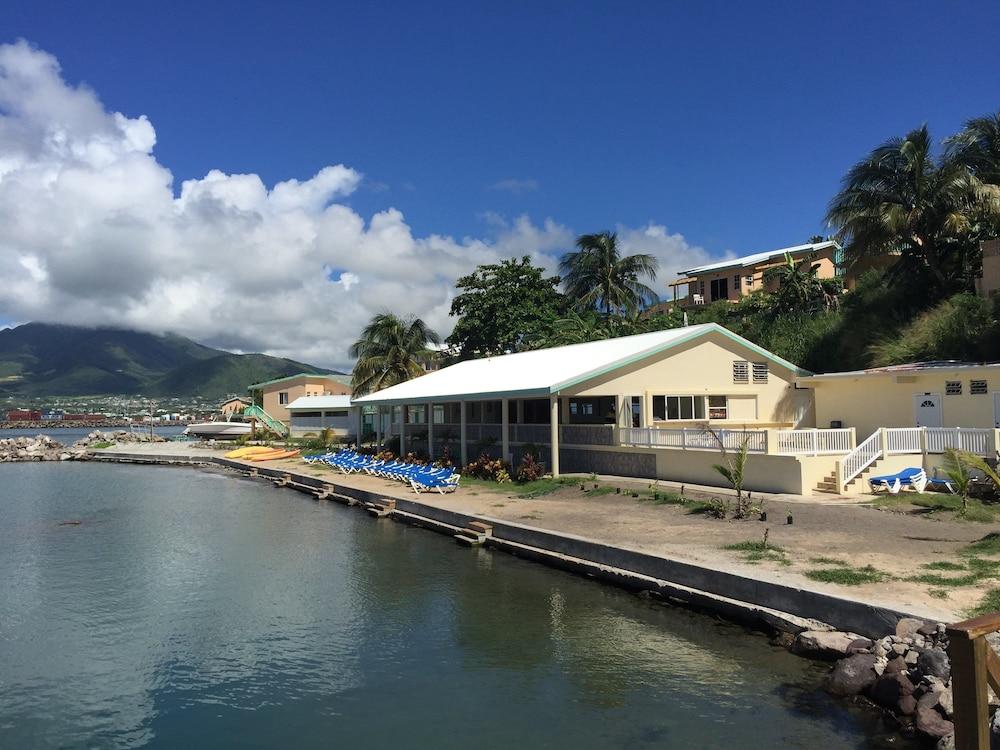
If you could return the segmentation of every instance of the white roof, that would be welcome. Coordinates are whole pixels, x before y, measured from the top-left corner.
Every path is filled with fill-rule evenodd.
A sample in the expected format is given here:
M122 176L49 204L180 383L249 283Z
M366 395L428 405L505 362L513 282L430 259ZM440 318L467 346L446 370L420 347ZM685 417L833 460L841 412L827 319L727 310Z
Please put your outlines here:
M703 324L624 337L465 361L356 399L353 403L392 404L512 397L539 397L546 396L709 333L719 333L738 342L767 358L799 374L810 374L714 323Z
M744 267L751 266L788 253L793 255L805 252L817 252L832 247L840 248L839 244L833 240L819 243L811 243L758 253L738 258L735 258L701 266L680 272L681 276L694 275L732 267Z
M859 370L817 374L800 378L800 382L820 382L833 379L886 376L933 374L938 374L942 371L953 371L961 369L991 369L1000 367L1000 363L994 362L969 362L954 360L933 361L908 363Z
M322 395L318 396L303 396L296 399L286 407L290 411L303 410L348 409L351 405L351 397L347 395Z

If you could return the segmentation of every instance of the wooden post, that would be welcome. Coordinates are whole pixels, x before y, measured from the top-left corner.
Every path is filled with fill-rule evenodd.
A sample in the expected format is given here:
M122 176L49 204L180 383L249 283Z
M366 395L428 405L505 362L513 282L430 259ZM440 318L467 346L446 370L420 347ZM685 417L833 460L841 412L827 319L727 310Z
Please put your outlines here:
M550 398L550 427L551 459L551 473L554 479L560 476L559 463L559 399L557 395L552 395Z
M950 640L948 651L951 662L952 685L954 704L955 750L990 750L988 702L986 671L986 651L989 646L983 637L969 638L965 632L948 629Z

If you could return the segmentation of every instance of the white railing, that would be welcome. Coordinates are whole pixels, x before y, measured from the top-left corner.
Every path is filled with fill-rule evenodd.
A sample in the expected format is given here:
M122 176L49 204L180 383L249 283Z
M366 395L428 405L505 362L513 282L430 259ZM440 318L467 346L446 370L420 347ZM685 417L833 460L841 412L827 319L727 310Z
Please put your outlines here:
M849 453L855 446L855 430L851 428L819 429L777 430L777 452L786 455L803 454L822 455L836 454L843 455Z
M922 428L917 427L913 428L885 428L886 443L885 448L888 455L922 453Z
M620 444L636 447L693 449L722 451L723 447L727 450L738 450L746 439L748 452L759 453L767 453L767 430L733 430L725 429L713 431L694 429L620 428Z
M882 437L880 431L876 431L846 456L839 464L838 478L842 489L844 487L882 456Z
M926 452L934 454L944 453L949 448L966 451L985 457L993 457L997 451L994 445L994 430L990 429L968 428L926 428Z

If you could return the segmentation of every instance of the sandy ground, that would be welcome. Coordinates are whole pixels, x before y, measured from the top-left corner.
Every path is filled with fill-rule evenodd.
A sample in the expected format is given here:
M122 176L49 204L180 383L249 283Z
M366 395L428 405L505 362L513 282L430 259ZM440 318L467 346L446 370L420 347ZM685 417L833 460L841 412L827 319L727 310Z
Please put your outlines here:
M947 589L947 599L930 596L932 585L902 580L923 572L953 573L921 570L921 563L958 559L957 550L991 532L1000 532L1000 525L929 518L925 515L880 510L847 498L762 495L769 520L725 521L692 514L682 506L658 505L621 494L587 495L576 486L563 488L538 498L519 498L516 485L462 487L453 494L422 493L419 502L584 537L601 542L808 589L819 590L947 621L963 619L965 610L978 602L989 585ZM395 496L416 499L415 494L398 483L367 476L346 476L328 467L310 466L298 459L257 464L271 468L281 468ZM809 559L817 557L834 558L854 567L870 565L897 578L884 583L849 586L812 581L804 573L824 566ZM747 564L738 553L721 549L731 543L762 540L765 529L769 529L769 542L784 548L789 565L768 561ZM607 479L604 484L647 490L648 482ZM176 442L151 446L157 452L178 452ZM148 445L108 449L153 453ZM700 493L689 486L686 494L696 496ZM191 447L183 452L209 453ZM786 524L788 514L793 515L793 525Z

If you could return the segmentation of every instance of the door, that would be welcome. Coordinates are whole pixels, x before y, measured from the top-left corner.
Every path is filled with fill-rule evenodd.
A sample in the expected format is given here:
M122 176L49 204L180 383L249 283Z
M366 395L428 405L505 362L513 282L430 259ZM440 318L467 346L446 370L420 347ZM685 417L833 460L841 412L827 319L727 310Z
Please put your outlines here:
M924 394L914 394L914 403L915 425L919 427L941 427L943 424L941 406L941 398L939 394L924 393Z
M729 294L728 287L728 278L722 278L720 279L715 279L710 282L710 287L711 301L715 301L724 299L728 299Z

